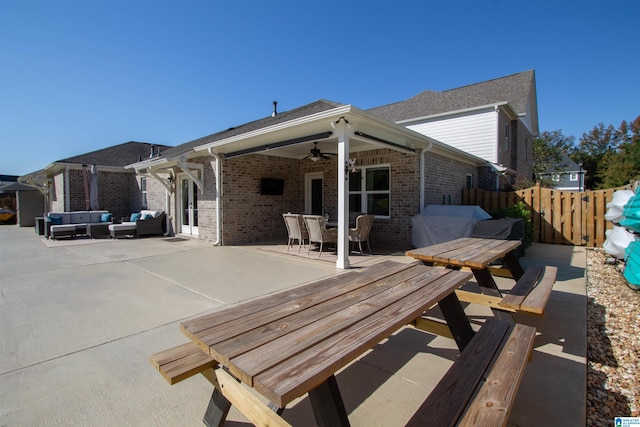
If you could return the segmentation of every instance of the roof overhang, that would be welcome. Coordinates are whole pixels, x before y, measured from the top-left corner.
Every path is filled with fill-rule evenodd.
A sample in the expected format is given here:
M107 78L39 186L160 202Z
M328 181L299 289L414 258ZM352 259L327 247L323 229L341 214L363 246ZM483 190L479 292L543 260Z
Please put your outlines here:
M374 114L361 110L351 105L345 105L270 126L210 142L195 147L189 151L181 153L175 157L163 157L148 159L126 166L127 169L134 169L139 173L148 173L149 171L168 172L182 162L209 154L229 158L252 154L258 154L302 160L308 155L313 143L318 143L318 147L325 153L337 153L337 137L334 127L343 118L349 125L349 152L354 153L376 149L385 148L410 154L414 154L434 148L441 153L479 165L487 163L486 161L410 129L400 124L393 123Z
M274 156L302 159L309 154L309 145L314 142L328 142L321 146L323 152L337 152L337 137L334 132L334 125L343 118L348 123L350 131L350 153L372 150L372 145L378 148L387 148L408 153L415 153L432 145L434 140L416 132L349 105L345 105L332 109L239 135L202 145L194 148L194 153L207 152L233 156L252 153L266 154Z
M402 120L396 122L406 126L414 123L442 118L444 117L475 112L500 109L508 115L510 119L514 120L520 117L510 104L506 101L488 104L444 112L420 117Z

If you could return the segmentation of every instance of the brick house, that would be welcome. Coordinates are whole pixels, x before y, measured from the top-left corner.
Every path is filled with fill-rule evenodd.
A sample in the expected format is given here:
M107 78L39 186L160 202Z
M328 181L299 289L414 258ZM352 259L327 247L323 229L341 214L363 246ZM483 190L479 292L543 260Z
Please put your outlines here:
M512 183L517 174L532 179L533 136L538 133L535 76L533 70L522 73L443 92L427 91L405 101L365 111L353 106L322 100L279 114L275 110L271 116L179 145L163 152L161 156L129 165L140 176L153 177L164 188L154 196L158 202L151 209L167 208L175 233L194 235L217 244L229 245L280 239L287 235L281 214L285 212L326 214L345 225L350 212L367 212L376 214L371 240L385 246L407 248L411 246L411 218L427 204L461 204L461 189L469 186L494 190ZM339 227L338 267L348 266L345 227ZM274 195L262 188L265 182L277 183L278 189ZM355 160L356 174L346 167L350 159Z
M146 202L140 189L146 185L146 178L138 176L130 169L126 169L125 165L153 156L158 157L163 150L171 147L132 141L91 152L55 161L40 170L19 177L18 182L36 188L45 196L45 211L67 212L72 211L90 210L87 188L91 178L90 173L91 166L95 166L98 174L98 206L92 209L105 209L111 211L117 219L145 207Z
M129 165L139 176L154 177L163 187L170 200L163 205L163 198L157 195L158 204L150 209L168 208L175 233L194 235L217 244L230 245L286 238L286 231L282 216L286 212L328 214L342 224L347 224L349 212L371 212L377 214L371 240L385 246L408 248L411 244L411 219L425 204L460 203L461 191L487 162L483 159L449 146L412 130L351 106L322 100L306 105L217 133L166 150L159 156ZM348 267L347 238L338 247L338 268ZM270 191L263 186L269 182L276 183L277 191ZM355 159L356 172L347 166L348 159ZM346 233L346 227L339 227L339 235Z

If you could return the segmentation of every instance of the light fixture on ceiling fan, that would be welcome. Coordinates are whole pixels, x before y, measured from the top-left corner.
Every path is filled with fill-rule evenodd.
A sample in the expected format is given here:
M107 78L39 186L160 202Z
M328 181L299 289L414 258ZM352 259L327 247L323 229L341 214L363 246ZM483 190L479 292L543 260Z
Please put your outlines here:
M320 160L321 158L326 159L330 159L330 156L334 156L337 154L331 153L325 153L321 152L321 150L317 148L317 142L314 142L314 146L315 147L310 150L310 154L303 158L305 159L309 159L315 162L316 161Z

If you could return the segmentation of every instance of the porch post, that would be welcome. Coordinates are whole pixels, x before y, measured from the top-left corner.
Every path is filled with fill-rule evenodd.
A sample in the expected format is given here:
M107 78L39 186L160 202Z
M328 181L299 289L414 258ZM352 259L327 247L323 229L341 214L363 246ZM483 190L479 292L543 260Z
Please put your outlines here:
M338 140L338 169L337 173L338 181L338 210L337 214L338 218L337 256L336 267L342 269L346 269L350 268L348 230L349 224L348 220L349 208L349 175L346 168L349 152L349 136L348 132L349 126L347 121L342 116L334 125Z

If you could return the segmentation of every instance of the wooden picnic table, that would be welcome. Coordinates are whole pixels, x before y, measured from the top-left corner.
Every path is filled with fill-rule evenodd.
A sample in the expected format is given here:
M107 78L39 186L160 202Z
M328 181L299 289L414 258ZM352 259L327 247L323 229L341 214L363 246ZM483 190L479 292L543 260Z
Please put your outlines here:
M512 316L509 312L521 311L536 314L543 314L544 308L549 298L555 279L557 271L557 267L534 267L527 270L526 275L514 251L522 244L519 240L505 240L481 238L460 238L455 240L407 251L406 255L410 256L427 264L441 264L454 268L468 267L473 273L484 297L480 297L474 293L458 290L457 294L461 301L483 304L491 307L493 312L496 317L507 320ZM498 259L503 259L511 277L516 280L516 284L507 296L503 296L494 279L490 265Z
M409 264L386 261L360 271L352 271L278 293L228 307L181 324L181 330L203 351L224 368L215 371L224 376L217 379L234 387L227 374L257 391L269 401L276 412L281 411L291 400L308 393L318 425L348 425L347 415L334 377L335 373L434 305L439 304L460 349L464 349L475 334L454 292L472 277L468 272L434 268L416 263ZM205 419L208 425L218 425L224 421L229 404L214 392ZM255 414L255 405L239 409L254 421L273 414ZM251 399L240 386L241 401Z

